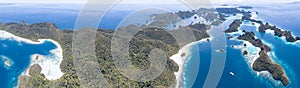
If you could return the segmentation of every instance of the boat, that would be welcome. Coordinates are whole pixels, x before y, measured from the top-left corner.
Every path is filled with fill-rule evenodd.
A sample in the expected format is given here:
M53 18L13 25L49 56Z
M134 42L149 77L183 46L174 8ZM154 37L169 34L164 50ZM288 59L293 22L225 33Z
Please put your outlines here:
M229 75L234 76L234 73L232 72L229 73L231 74Z

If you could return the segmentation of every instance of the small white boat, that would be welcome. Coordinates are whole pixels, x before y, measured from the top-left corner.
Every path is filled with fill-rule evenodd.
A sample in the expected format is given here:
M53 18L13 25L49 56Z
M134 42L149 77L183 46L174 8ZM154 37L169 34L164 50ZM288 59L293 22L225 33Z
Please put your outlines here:
M229 73L231 74L229 75L234 76L234 73L232 72Z

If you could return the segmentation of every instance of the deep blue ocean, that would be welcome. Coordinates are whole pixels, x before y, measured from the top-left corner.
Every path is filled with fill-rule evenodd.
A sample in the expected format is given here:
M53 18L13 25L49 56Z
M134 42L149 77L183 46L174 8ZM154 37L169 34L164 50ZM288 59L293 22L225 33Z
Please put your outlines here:
M68 5L62 4L17 4L11 3L13 4L0 4L0 9L4 9L0 12L1 16L0 17L0 22L7 23L11 22L15 22L20 23L22 19L23 20L27 22L26 23L30 24L34 23L47 22L52 22L56 24L60 29L73 29L76 19L78 13L81 5L77 4Z
M47 56L47 55L51 54L50 50L56 49L58 47L56 45L49 41L45 41L44 43L40 44L30 44L23 42L19 42L12 39L0 39L0 55L3 60L3 57L8 58L11 62L11 67L7 67L4 63L0 63L0 88L12 88L12 87L17 85L17 81L20 74L29 66L30 62L30 56L34 54L38 54Z
M56 24L60 29L73 29L78 14L82 5L47 5L46 7L33 5L3 4L5 5L0 5L0 9L7 9L0 12L0 22L8 23L9 22L19 22L24 19L29 24L33 23L44 22L52 22ZM243 57L240 50L227 47L226 64L221 78L217 87L222 88L259 88L278 87L273 84L267 79L263 77L257 76L253 73ZM266 34L255 32L258 38L262 39L267 43L272 45L273 50L275 54L274 59L277 63L281 64L286 72L288 77L290 78L291 84L287 87L296 88L300 87L300 82L296 79L300 79L300 65L298 64L299 60L300 47L296 46L297 45L288 44L280 39L269 34ZM300 36L300 30L297 28L300 28L300 15L299 17L300 9L300 4L294 3L290 3L286 4L279 4L257 5L253 5L254 8L250 10L259 12L258 16L265 21L284 29L292 31L296 35ZM185 79L191 79L188 74L197 74L196 82L185 81L186 87L198 88L202 87L207 76L210 64L211 59L211 51L212 53L210 42L195 45L199 47L190 49L194 53L199 51L199 54L193 54L196 55L200 55L201 61L197 62L197 56L191 56L190 60L187 63L185 69ZM25 43L20 47L16 41L1 40L0 44L1 43L6 43L13 46L8 50L13 49L20 50L18 51L22 52L26 51L26 53L21 53L11 50L10 53L6 51L4 52L1 46L0 49L0 56L2 53L6 53L5 55L10 58L17 57L16 62L14 64L20 63L21 65L26 66L29 64L29 55L37 53L40 54L45 55L49 54L49 50L55 48L51 43L47 42L39 45L25 44ZM107 13L102 20L99 26L100 28L111 29L116 29L120 21L140 7L133 8L124 10L118 10L121 8L125 8L126 6L121 6L119 7L107 12ZM8 79L13 78L20 74L26 67L22 67L16 68L20 72L15 72L11 71L12 75L9 75L4 73L0 73L0 75L8 75L6 76L0 76L0 86L5 85L10 82L4 81L1 79ZM231 40L227 40L227 45L238 45L242 43ZM252 26L242 26L243 29L252 31L257 30ZM193 71L194 63L200 63L199 67L198 72ZM235 76L230 76L229 72L234 72ZM21 54L24 59L19 59L18 56ZM5 71L6 68L1 68L0 72ZM31 46L29 47L22 47L24 46ZM175 9L170 11L176 11ZM131 7L129 5L126 7Z

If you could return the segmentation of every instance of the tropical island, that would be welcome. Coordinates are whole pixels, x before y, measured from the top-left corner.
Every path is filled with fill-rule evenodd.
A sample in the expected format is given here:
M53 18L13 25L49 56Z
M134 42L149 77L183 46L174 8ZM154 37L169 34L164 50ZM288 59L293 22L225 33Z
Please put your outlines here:
M6 57L5 56L1 56L2 63L3 61L5 65L7 68L10 68L12 64L11 60L10 60Z

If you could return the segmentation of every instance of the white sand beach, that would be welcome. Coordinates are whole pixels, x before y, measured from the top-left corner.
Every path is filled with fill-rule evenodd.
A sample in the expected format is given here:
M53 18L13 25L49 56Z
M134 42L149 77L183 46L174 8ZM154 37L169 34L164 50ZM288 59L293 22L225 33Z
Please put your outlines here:
M53 40L49 39L39 39L38 42L37 42L27 39L17 36L14 35L8 32L1 30L0 31L0 40L3 39L10 39L15 40L19 42L23 42L31 44L41 44L45 42L45 41L49 41L56 45L57 47L57 48L50 51L51 53L51 55L44 56L42 55L35 54L31 56L31 62L29 67L21 74L29 76L29 69L32 65L37 64L39 64L42 68L42 69L41 73L45 75L45 76L48 80L52 80L59 79L64 74L61 72L60 65L61 61L62 63L63 57L63 52L61 47L59 43ZM36 59L37 57L38 55L38 59Z
M183 79L184 81L183 77L184 67L186 62L191 56L192 55L191 48L194 45L202 42L206 42L207 40L207 39L211 40L212 38L207 38L205 39L204 39L194 42L188 44L181 48L178 53L170 57L170 59L171 59L176 63L177 63L179 67L179 71L178 72L174 72L174 74L176 77L177 85L176 83L176 88L182 88L183 86ZM182 56L183 52L186 55Z

